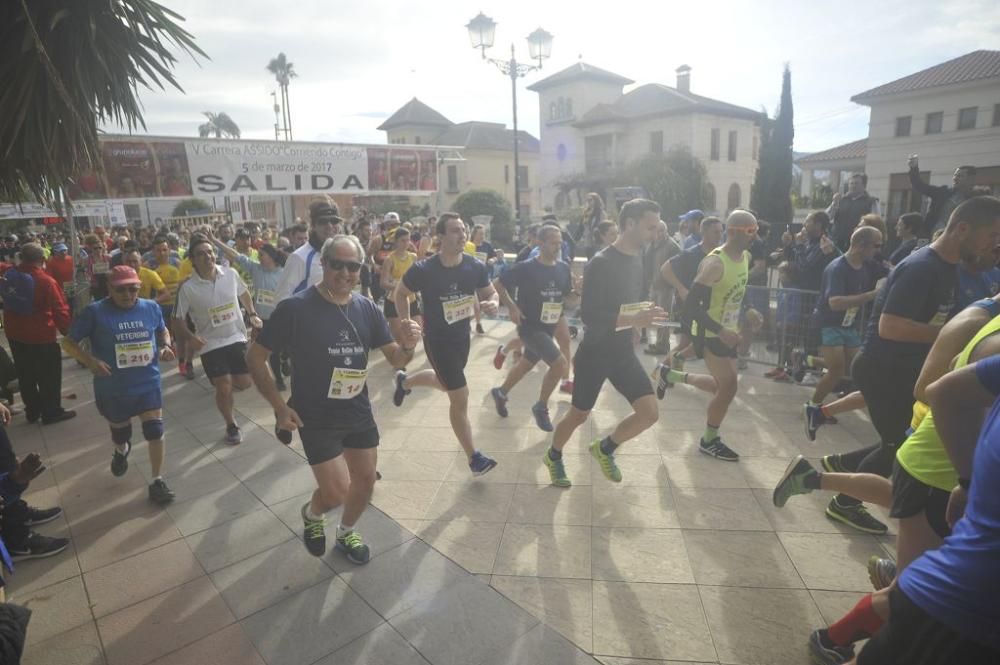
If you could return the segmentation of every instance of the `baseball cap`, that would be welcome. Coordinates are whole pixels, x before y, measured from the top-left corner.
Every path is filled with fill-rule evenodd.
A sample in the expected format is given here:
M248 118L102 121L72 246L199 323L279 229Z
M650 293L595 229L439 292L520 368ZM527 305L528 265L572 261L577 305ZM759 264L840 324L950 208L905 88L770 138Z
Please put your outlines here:
M679 221L699 221L705 217L705 215L703 211L696 209L687 212L679 216Z
M109 285L113 287L134 284L140 284L141 282L136 272L132 267L125 265L119 265L112 268L109 280Z
M52 246L52 251L57 252L64 252L68 251L68 246L64 243L58 243Z
M326 221L330 221L334 218L339 218L339 209L335 206L326 201L317 201L310 204L309 210L310 220L314 223L321 220Z
M398 223L400 220L398 213L394 212L387 212L383 218L383 222L388 222L393 221Z

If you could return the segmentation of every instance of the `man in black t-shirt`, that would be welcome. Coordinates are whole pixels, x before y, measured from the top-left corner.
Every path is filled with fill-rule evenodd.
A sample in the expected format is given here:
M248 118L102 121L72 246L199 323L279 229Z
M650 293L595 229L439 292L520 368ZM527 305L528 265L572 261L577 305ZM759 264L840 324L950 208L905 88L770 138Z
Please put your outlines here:
M404 325L410 320L410 295L420 293L423 306L424 326L424 348L433 369L419 371L409 375L403 370L398 371L395 378L394 404L399 407L414 386L423 386L447 392L450 403L450 413L453 430L468 458L470 469L474 475L483 475L496 466L497 462L475 449L468 414L468 387L464 372L470 349L470 320L474 315L476 302L487 315L497 314L499 297L489 281L486 265L464 252L469 232L457 213L443 213L437 221L436 231L440 241L440 251L432 257L416 262L403 276L394 293L397 312Z
M852 364L852 377L865 399L872 421L881 439L880 444L841 455L828 455L821 460L826 471L874 473L887 477L891 471L896 449L904 441L911 419L916 381L932 344L953 310L958 262L973 264L991 255L1000 240L1000 198L978 197L964 202L955 209L943 234L930 245L914 252L892 270L885 285L878 293L861 349ZM827 516L867 533L886 533L887 526L871 516L860 502L844 494L832 499L826 511Z
M322 249L323 281L280 302L248 353L247 363L259 391L275 410L277 435L285 444L291 443L291 431L297 429L318 485L309 502L302 506L305 546L313 556L323 556L326 547L325 514L343 503L344 508L336 536L336 547L352 562L360 565L369 561L370 550L354 527L370 500L376 475L377 447L380 438L368 396L367 377L370 350L378 348L393 367L401 367L411 360L420 334L419 326L410 320L403 330L402 345L393 341L383 314L370 299L351 293L358 281L365 254L356 237L340 235L326 241ZM273 352L285 352L290 356L294 374L291 398L286 405L276 387L267 362Z

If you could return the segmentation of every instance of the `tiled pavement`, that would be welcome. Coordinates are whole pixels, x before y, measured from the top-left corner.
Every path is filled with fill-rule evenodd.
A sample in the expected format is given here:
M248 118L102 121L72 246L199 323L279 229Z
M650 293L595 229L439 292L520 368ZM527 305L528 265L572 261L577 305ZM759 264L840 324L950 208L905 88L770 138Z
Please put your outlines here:
M391 371L380 361L369 379L382 438L379 467L384 477L360 526L376 557L365 567L354 567L335 552L316 560L301 547L299 511L313 484L297 442L287 449L272 437L273 413L253 390L237 396L245 443L227 447L207 381L185 382L171 367L165 379L168 458L166 475L179 500L164 511L146 502L149 468L144 445L138 443L125 478L110 476L108 430L92 406L89 375L66 362L65 388L77 392L78 419L47 428L29 426L18 416L8 430L19 455L39 450L50 470L34 482L26 498L36 506L63 505L66 516L39 531L72 536L71 550L53 559L23 562L10 582L10 598L34 609L25 661L28 665L183 665L352 665L586 664L628 665L698 662L780 665L806 663L805 639L810 629L836 617L869 588L864 565L869 554L891 552L891 541L853 533L823 518L824 496L795 497L781 512L770 506L770 489L791 455L847 451L868 442L873 434L864 416L850 415L820 431L816 445L805 441L798 414L805 390L760 379L760 366L746 372L722 434L743 457L737 465L701 457L695 448L704 420L704 396L685 386L669 391L656 426L619 450L624 483L608 484L586 454L585 444L615 423L629 408L609 387L564 456L573 488L551 488L539 460L550 438L535 428L529 410L540 380L537 371L513 392L509 419L498 418L485 394L501 375L489 364L497 341L513 330L508 323L487 323L488 336L474 340L469 372L473 394L472 419L479 446L499 459L500 467L481 479L472 479L450 431L446 396L416 390L398 410L390 403ZM568 407L568 396L556 395L553 421Z

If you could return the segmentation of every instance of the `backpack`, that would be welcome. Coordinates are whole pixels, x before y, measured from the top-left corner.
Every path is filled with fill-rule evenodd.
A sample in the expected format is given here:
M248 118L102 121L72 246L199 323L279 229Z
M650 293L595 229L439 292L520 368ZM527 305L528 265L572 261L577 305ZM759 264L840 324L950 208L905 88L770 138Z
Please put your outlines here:
M32 314L34 308L35 280L31 274L13 268L4 273L4 278L0 284L0 296L3 300L5 310L15 314L26 315Z

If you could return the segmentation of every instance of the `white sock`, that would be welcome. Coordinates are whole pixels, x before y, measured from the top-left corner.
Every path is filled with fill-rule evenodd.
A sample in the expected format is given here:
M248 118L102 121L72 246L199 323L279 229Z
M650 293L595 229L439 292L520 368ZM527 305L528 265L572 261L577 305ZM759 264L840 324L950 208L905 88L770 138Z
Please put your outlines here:
M314 514L311 508L311 502L305 505L304 515L307 519L312 520L319 520L323 519L323 515L318 515Z
M158 475L153 478L152 477L152 482L155 482L159 480L162 480L162 476L160 475Z
M118 453L124 455L129 452L129 443L123 444L115 444L115 447Z
M343 524L337 526L337 537L341 538L354 531L353 526L349 527L345 527Z

